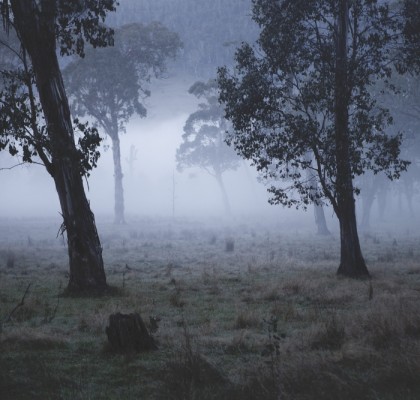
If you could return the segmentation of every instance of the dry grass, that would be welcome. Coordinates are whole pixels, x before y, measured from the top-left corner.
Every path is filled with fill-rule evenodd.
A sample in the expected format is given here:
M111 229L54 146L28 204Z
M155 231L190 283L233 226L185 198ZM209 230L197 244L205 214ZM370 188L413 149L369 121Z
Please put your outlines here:
M148 219L120 228L107 223L100 226L109 283L120 289L116 295L102 298L57 297L66 281L66 250L59 239L55 240L56 226L50 221L39 221L35 224L17 222L0 234L0 351L0 396L2 400L39 399L255 399L321 399L412 400L420 398L420 263L417 250L419 237L395 237L377 233L364 243L364 253L373 276L372 282L346 280L335 276L338 254L331 241L302 232L279 232L276 226L261 226L260 230L243 224L236 229L186 221L152 220ZM159 320L158 327L153 328L160 351L138 355L114 355L107 352L105 330L109 315L118 312L139 312L146 321ZM6 323L5 318L21 299L29 282L31 286L23 304ZM220 238L235 236L234 251L226 251L226 242ZM14 266L8 266L9 254L14 254Z

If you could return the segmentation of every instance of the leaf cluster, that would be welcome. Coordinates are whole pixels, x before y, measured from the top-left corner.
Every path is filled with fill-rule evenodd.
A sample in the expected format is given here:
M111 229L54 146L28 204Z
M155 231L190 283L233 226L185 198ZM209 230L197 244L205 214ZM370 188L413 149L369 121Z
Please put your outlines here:
M418 74L420 73L420 4L419 0L404 0L402 11L404 24L403 31L404 46L403 57L403 62L399 65L402 72L409 70L412 70Z
M13 28L13 17L10 1L1 1L0 4L6 30L0 37L0 150L7 149L10 154L19 158L21 162L36 163L44 165L50 174L54 175L53 160L59 155L54 153L52 141L39 100L32 67L25 49L20 43L20 39ZM85 51L85 42L94 47L113 44L113 31L102 25L106 15L110 11L115 11L116 0L89 0L79 1L49 0L41 3L35 1L32 5L36 11L42 14L48 13L48 17L53 19L56 35L56 42L62 55L77 54L84 57ZM89 175L89 171L96 166L99 155L97 150L100 140L96 130L76 120L74 128L79 132L80 136L78 142L76 153L68 156L74 157L75 164L79 166L81 175Z
M74 1L62 0L56 0L56 36L61 55L69 55L76 54L82 57L85 55L85 43L88 43L95 48L98 47L112 46L114 42L113 34L115 32L104 24L107 13L115 11L118 4L117 0L78 0Z

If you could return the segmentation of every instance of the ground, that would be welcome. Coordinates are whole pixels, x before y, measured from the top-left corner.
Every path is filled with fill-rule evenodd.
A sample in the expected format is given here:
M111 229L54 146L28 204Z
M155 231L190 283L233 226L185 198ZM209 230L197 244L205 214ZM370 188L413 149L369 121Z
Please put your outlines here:
M339 262L339 241L336 233L331 237L317 237L312 230L278 222L247 218L243 222L235 221L136 217L124 226L113 226L111 218L99 221L98 226L103 246L108 281L114 288L112 295L96 298L74 298L62 295L68 279L67 252L63 238L58 235L59 221L51 219L0 219L0 396L1 400L38 399L366 399L420 399L420 236L409 231L396 234L390 228L361 235L363 251L372 277L371 282L338 278L335 273ZM158 330L153 334L160 348L156 351L140 354L112 354L105 333L109 315L116 312L139 312L150 328L150 317L160 320Z

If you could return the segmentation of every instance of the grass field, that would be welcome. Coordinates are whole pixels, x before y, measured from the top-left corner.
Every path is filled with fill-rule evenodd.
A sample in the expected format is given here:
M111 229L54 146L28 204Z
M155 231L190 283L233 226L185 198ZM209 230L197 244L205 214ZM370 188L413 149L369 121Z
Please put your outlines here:
M96 298L75 298L61 296L67 282L67 250L61 237L56 238L60 221L43 219L23 220L4 219L0 221L0 394L2 400L39 399L333 399L420 399L420 237L408 232L396 235L386 231L361 235L364 254L373 278L371 282L337 278L335 272L338 266L339 244L337 233L331 238L317 237L309 230L258 221L225 224L220 221L176 220L157 218L136 218L124 227L103 221L99 225L109 284L118 289L113 296ZM150 316L160 319L158 330L153 334L159 346L157 351L139 354L113 354L108 347L105 331L109 315L116 312L139 312L148 325Z

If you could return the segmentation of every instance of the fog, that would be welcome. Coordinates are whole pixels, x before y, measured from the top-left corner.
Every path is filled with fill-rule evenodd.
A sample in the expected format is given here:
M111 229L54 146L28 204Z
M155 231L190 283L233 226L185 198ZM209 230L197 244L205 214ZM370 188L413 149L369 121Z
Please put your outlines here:
M182 140L183 127L187 118L197 108L197 100L186 91L195 81L171 77L155 82L152 86L152 96L145 101L148 112L147 118L134 117L127 125L126 133L121 134L121 158L124 180L125 206L129 221L130 216L168 216L172 217L197 216L225 216L220 191L214 178L200 168L190 168L180 172L176 170L175 152ZM59 215L60 209L53 181L42 166L33 164L0 171L0 178L5 188L0 200L0 217L53 217ZM255 169L243 161L237 171L229 171L224 174L224 179L234 215L255 214L276 215L281 213L280 207L272 207L267 203L268 195L265 188L256 178ZM102 133L103 139L98 167L92 172L85 185L92 208L97 217L112 218L114 203L114 193L112 147L110 139ZM19 161L2 152L0 160L0 168L7 168L18 165ZM137 153L130 169L130 152L133 148Z
M197 218L216 217L227 222L232 219L237 221L251 217L260 217L283 224L315 230L313 206L309 206L307 211L286 208L268 204L269 195L264 184L258 181L255 169L243 160L237 170L225 172L223 176L232 209L232 216L228 218L225 213L220 190L214 178L198 167L186 169L180 172L176 169L175 153L182 140L183 127L187 118L197 108L198 100L188 93L188 89L195 81L194 77L182 78L173 75L161 80L156 80L151 86L152 96L144 101L149 114L144 118L134 117L127 125L126 133L120 134L125 206L128 224L131 218L150 216L178 218L191 217ZM34 164L16 166L20 161L3 152L0 155L0 181L3 188L0 200L0 218L60 218L60 208L53 181L42 166ZM114 171L111 140L101 131L103 139L98 166L85 181L86 192L97 220L112 220L114 207ZM377 227L395 227L397 222L401 231L415 230L419 223L419 192L414 190L413 211L409 211L402 181L389 184L385 213L381 216L376 198L372 210L371 225ZM324 207L327 223L331 231L338 231L337 222L331 207ZM362 216L363 202L359 197L357 203L358 218ZM130 166L130 153L134 149L135 157Z
M189 87L198 80L204 81L215 76L217 66L232 63L235 47L243 40L252 41L258 36L258 29L251 19L245 2L234 2L222 6L220 1L216 7L204 6L190 9L188 2L180 2L180 15L175 14L176 8L174 4L166 2L143 4L127 0L109 21L112 26L119 26L134 21L146 23L158 20L178 33L185 46L177 61L168 64L167 72L162 79L153 79L148 87L152 95L143 102L148 116L144 118L135 116L128 122L125 133L120 132L125 209L127 222L136 216L189 217L216 217L227 221L220 190L215 179L199 167L177 171L175 153L182 140L183 128L188 116L196 110L200 100L188 93ZM53 181L42 166L34 164L14 167L20 161L11 157L4 150L0 155L0 183L3 189L0 199L0 218L60 217L60 208ZM232 211L232 219L240 220L251 216L259 216L282 223L289 220L292 225L303 226L315 231L313 206L308 206L308 212L268 205L268 194L265 185L258 181L255 169L246 161L241 161L240 167L234 171L226 171L223 176ZM103 139L98 167L91 172L91 176L85 181L87 195L97 219L112 219L114 210L114 171L111 140L100 130ZM374 199L371 216L371 226L399 223L402 230L418 225L419 193L417 183L411 184L411 210L405 192L404 182L387 184L387 205L378 206L378 194ZM337 230L337 222L331 207L325 207L326 222L331 230ZM360 220L363 212L363 201L359 198L357 202L357 213ZM227 24L225 20L231 13L236 15L235 21ZM210 23L204 26L203 20L207 18ZM185 21L190 21L189 28L185 26Z

